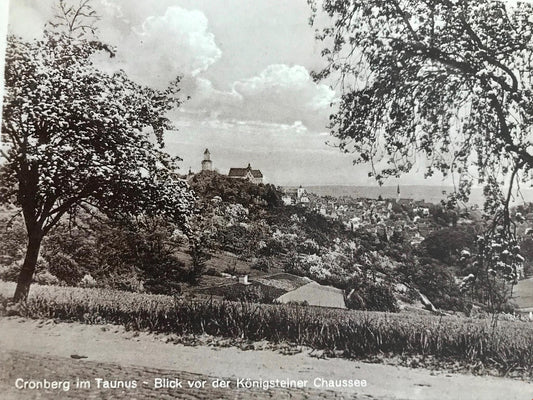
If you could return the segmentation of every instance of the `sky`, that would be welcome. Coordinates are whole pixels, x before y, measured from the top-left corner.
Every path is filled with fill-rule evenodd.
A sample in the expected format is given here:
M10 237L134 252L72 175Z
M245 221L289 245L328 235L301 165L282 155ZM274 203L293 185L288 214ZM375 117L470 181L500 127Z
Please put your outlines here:
M167 151L182 158L182 172L199 172L204 149L209 148L214 168L226 175L230 167L244 167L249 164L263 172L266 182L278 185L374 185L375 181L368 176L369 167L353 165L351 156L340 152L334 145L336 140L328 134L327 123L338 94L327 82L314 83L309 73L324 66L320 53L322 45L314 40L314 29L308 25L310 11L306 0L146 0L134 2L130 0L92 0L93 7L101 17L97 24L99 39L117 48L117 57L110 59L103 56L94 60L100 68L110 71L124 69L133 80L146 85L162 88L178 75L182 77L181 85L183 96L191 98L170 115L177 129L166 134ZM53 0L10 0L8 31L29 40L41 36L45 22L53 16ZM385 184L443 184L439 177L429 182L422 180L422 170ZM5 22L7 0L1 0L0 15Z

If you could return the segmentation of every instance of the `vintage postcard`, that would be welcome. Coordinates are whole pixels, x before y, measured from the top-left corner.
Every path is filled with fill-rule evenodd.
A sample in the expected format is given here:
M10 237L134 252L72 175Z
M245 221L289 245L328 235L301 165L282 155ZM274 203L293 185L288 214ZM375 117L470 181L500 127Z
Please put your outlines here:
M0 5L2 116L0 151L0 399L533 399L533 188L533 3L526 1L470 0L62 0L3 0Z

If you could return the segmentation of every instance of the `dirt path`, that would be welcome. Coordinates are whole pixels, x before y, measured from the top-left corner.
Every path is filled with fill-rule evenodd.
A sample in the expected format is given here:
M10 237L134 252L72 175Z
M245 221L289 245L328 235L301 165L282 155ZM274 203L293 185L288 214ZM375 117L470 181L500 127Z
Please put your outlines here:
M0 392L15 399L38 398L170 398L174 395L178 398L200 399L291 398L422 399L516 399L525 400L533 398L533 384L507 379L443 373L377 364L370 364L339 359L315 359L305 352L288 356L269 350L244 351L231 347L188 346L166 343L158 336L140 333L139 337L116 326L92 326L73 323L58 323L17 318L0 318ZM78 391L48 393L15 388L16 378L59 380L89 380L93 382L89 397ZM308 381L305 389L290 388L258 389L236 388L238 380L247 379L257 382L275 380ZM185 380L195 378L207 381L205 389L154 389L154 379L158 377ZM136 380L138 387L123 392L118 389L95 391L97 377L104 379ZM366 387L315 387L315 381L342 380L366 380ZM229 388L212 388L211 383L217 379L229 380ZM71 354L88 357L80 360L72 359Z
M281 388L266 390L259 388L230 388L212 387L217 378L193 373L144 367L85 361L13 351L7 352L0 349L0 365L7 367L0 374L0 396L1 400L38 399L154 399L160 400L173 399L204 400L211 399L259 400L268 399L293 399L297 400L318 399L341 399L345 398L370 399L366 396L349 395L339 392ZM22 377L35 379L44 377L50 382L69 382L68 387L64 383L56 389L41 390L17 389L16 385L23 385L22 381L16 381ZM181 387L155 387L159 379L168 382L181 382ZM206 382L204 388L189 388L188 382ZM124 387L112 388L117 382L124 382ZM80 381L89 382L90 388L76 382ZM133 389L131 382L136 382Z

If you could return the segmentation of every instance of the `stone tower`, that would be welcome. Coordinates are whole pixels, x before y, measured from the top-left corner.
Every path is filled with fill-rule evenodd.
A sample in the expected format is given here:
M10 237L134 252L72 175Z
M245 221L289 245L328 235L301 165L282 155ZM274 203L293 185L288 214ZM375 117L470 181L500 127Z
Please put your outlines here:
M210 159L210 153L208 149L206 147L206 149L204 152L204 158L202 162L202 171L211 171L212 169L212 162Z

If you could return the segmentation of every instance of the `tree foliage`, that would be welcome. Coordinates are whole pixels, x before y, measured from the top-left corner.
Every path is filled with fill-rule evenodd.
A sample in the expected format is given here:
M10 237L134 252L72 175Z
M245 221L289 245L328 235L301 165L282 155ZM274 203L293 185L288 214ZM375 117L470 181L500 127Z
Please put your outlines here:
M527 181L533 165L532 127L533 123L533 92L531 71L533 56L533 5L526 2L515 3L489 0L324 0L321 7L329 19L326 27L317 31L317 38L326 45L322 53L329 64L315 75L316 79L337 78L341 94L337 110L331 117L330 128L342 151L353 153L356 163L372 163L372 174L380 182L389 177L412 171L415 166L426 164L425 174L430 177L437 171L459 177L458 189L450 199L453 204L458 200L466 200L474 183L483 185L486 200L484 210L491 220L477 255L483 268L512 283L517 278L516 267L520 260L515 257L495 259L491 247L495 243L514 254L516 234L509 210L513 190L520 181ZM309 0L315 18L318 12L316 0Z
M451 266L457 265L462 250L467 249L473 251L476 247L476 232L474 228L469 226L466 227L449 227L437 230L429 234L422 243L422 249L431 257Z
M255 184L247 180L230 178L214 171L202 171L194 176L190 181L190 185L199 196L206 200L210 200L218 196L222 201L230 203L237 203L247 207L254 205L266 206L270 208L278 207L282 204L280 191L272 184Z
M322 6L332 20L332 25L318 33L318 37L330 45L322 52L330 64L315 76L320 79L336 73L340 75L342 95L338 112L332 116L331 127L333 135L340 139L341 149L353 151L358 162L377 161L380 156L388 156L386 167L375 164L377 178L381 179L411 170L420 151L429 159L427 174L431 175L433 171L466 173L468 164L474 161L479 170L478 178L485 182L496 173L493 166L501 166L503 171L517 166L527 170L533 166L533 150L528 148L533 112L531 105L531 72L533 8L529 3L519 3L513 8L504 2L485 0L400 0L342 1L326 0Z
M172 125L165 116L166 112L180 105L178 79L165 90L155 90L135 84L122 71L112 74L100 71L93 64L91 56L100 51L112 52L108 46L90 35L95 14L86 0L73 8L60 1L61 12L45 32L42 39L28 42L11 35L7 40L5 71L5 83L6 91L3 104L2 130L9 140L9 149L2 155L5 160L1 168L1 201L18 205L23 212L28 238L26 256L14 298L19 301L27 296L42 238L69 212L80 206L88 205L110 213L119 213L124 215L147 214L164 214L183 225L193 206L194 198L185 181L174 178L178 160L163 151L163 131Z
M350 289L350 290L345 297L346 308L373 311L379 311L398 312L399 310L398 304L390 285L383 283L377 283L368 281L355 283Z

